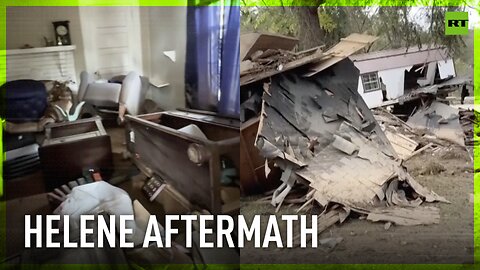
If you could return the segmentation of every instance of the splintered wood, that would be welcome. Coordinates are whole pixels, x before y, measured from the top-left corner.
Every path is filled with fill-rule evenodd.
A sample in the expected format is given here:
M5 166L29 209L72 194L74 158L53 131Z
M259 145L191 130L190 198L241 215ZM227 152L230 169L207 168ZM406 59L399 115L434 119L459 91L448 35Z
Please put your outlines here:
M427 207L421 206L419 207L411 208L397 207L381 208L372 210L367 216L367 220L370 220L374 222L383 221L387 221L397 225L411 226L415 225L419 225L438 224L440 221L440 213L438 208L434 207Z
M262 112L256 141L256 145L262 155L271 160L285 172L282 178L283 183L273 196L271 201L277 208L295 184L308 185L311 191L298 202L304 202L301 209L314 202L324 207L334 204L342 207L324 212L325 226L330 226L349 215L350 210L367 215L369 220L390 222L399 225L412 225L438 223L439 219L438 209L419 206L424 202L443 201L447 200L422 186L412 178L401 164L401 158L407 158L415 153L418 143L406 136L390 132L384 133L372 113L356 90L358 85L358 71L350 60L344 59L329 67L328 71L315 73L307 79L294 71L286 72L273 77L267 92L263 96ZM404 129L413 132L411 127L399 119L393 119L401 124ZM342 218L338 209L344 209Z
M317 220L317 233L320 233L319 234L338 222L342 222L342 217L345 212L345 210L343 209L333 208L324 214L319 216ZM293 241L294 241L296 247L300 246L300 234L299 234L294 237ZM311 234L309 234L306 240L309 241L311 240Z
M244 85L270 77L283 72L308 65L307 71L304 75L309 77L341 61L352 54L373 43L378 37L362 34L354 33L345 38L342 38L340 42L324 53L319 46L303 52L295 53L279 48L264 49L263 44L250 46L258 50L249 49L249 53L241 54L242 60L240 72L240 85ZM276 37L277 40L282 41L286 37ZM272 44L272 46L277 46L277 44Z
M418 145L418 143L402 134L398 133L394 133L387 130L385 133L387 137L391 143L396 152L401 159L405 159L411 156L413 152L414 152Z
M298 175L310 182L310 186L316 190L316 194L314 196L321 205L325 205L329 202L337 202L349 207L368 207L376 205L375 197L382 201L385 197L383 187L389 179L395 175L395 161L389 158L377 149L371 147L366 140L351 127L346 125L339 127L345 134L351 138L353 144L362 150L355 156L340 154L334 147L328 146L310 162L308 166L298 171ZM339 157L333 162L324 162L325 158L324 155Z

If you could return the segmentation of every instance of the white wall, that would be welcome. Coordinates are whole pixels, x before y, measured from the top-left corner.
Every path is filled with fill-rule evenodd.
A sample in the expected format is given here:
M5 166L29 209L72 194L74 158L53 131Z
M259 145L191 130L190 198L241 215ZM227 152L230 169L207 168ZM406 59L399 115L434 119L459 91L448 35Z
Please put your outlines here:
M185 107L185 97L184 84L186 41L187 36L186 29L186 25L187 11L186 7L141 7L142 40L149 39L149 44L143 46L144 54L144 70L148 72L148 76L153 84L169 83L169 86L161 88L151 87L148 97L153 99L161 108L169 110L181 107ZM164 51L170 51L173 50L177 53L175 63L164 55Z
M379 70L378 75L386 86L387 92L387 99L393 99L398 98L404 94L404 89L405 69L409 69L412 67L403 67L401 68L392 69L380 71Z
M394 99L399 97L404 94L404 73L405 69L409 69L411 67L401 67L403 68L398 68L386 70L378 71L379 78L382 78L382 82L385 84L387 91L387 99ZM362 83L361 74L359 77L358 91L365 101L369 108L376 107L380 106L383 101L383 95L381 90L364 93L363 83Z
M55 21L69 20L70 35L72 42L76 47L74 54L75 67L78 81L80 71L85 68L85 63L83 53L83 42L80 24L79 7L59 7L53 6L51 7L11 6L6 8L6 20L7 24L6 31L6 49L17 49L26 44L36 47L45 47L43 35L50 40L54 40L55 35L52 22Z
M99 74L102 79L107 79L117 75L124 75L131 71L135 71L144 76L142 58L142 44L149 39L144 40L141 36L141 25L140 20L139 7L80 7L80 14L83 38L84 42L86 71Z
M154 84L169 83L168 87L160 88L153 87L147 96L157 102L159 106L165 109L173 109L185 106L184 76L186 43L186 18L187 14L185 5L178 7L140 7L140 31L138 41L141 52L141 65L138 69L143 69L143 75L147 76ZM17 49L25 44L29 44L35 47L44 47L43 35L52 41L54 37L53 21L69 20L72 43L77 46L74 54L75 66L78 82L80 72L87 69L85 59L92 60L92 56L85 51L83 37L82 39L81 19L88 20L88 18L81 18L80 7L7 7L7 39L6 43L7 49ZM172 61L162 53L171 50L176 50L176 62Z
M362 97L369 108L377 107L381 105L382 103L383 98L382 91L380 90L373 91L365 93L364 92L363 84L362 81L361 76L359 76L358 85L358 89L357 89L359 93Z

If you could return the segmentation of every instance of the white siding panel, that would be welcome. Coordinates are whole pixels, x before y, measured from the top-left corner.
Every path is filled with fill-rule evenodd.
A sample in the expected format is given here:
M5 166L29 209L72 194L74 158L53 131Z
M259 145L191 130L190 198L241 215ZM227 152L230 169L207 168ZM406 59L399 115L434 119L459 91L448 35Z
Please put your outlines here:
M439 61L437 62L439 70L439 74L441 79L444 79L450 76L456 77L455 69L453 59L449 59L445 61Z
M358 85L358 91L359 93L362 97L369 108L372 108L380 106L382 104L382 100L383 98L381 90L364 93L363 85L362 83L361 76L359 76Z
M379 78L381 78L383 83L385 84L387 91L387 99L394 99L399 97L403 95L404 93L404 73L406 68L405 67L401 67L401 68L392 69L380 71L378 72Z

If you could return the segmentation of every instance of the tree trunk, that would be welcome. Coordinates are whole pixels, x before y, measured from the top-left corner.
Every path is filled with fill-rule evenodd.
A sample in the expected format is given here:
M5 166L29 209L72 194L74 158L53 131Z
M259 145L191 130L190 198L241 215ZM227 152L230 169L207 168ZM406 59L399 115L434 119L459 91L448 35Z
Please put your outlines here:
M297 7L292 7L293 13L297 16L299 24L298 32L299 46L299 50L304 50L325 44L323 43L324 32L320 26L318 14L316 6L299 6Z

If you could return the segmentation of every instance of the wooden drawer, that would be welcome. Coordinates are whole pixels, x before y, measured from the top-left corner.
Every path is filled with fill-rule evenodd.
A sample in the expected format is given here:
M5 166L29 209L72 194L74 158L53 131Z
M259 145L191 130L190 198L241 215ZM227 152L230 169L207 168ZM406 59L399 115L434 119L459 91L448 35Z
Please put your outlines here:
M46 128L46 137L39 150L40 160L47 190L47 192L59 186L82 176L82 170L89 168L99 168L105 180L111 176L113 169L112 156L110 136L105 131L99 117L94 118L84 119L72 122L49 125Z

